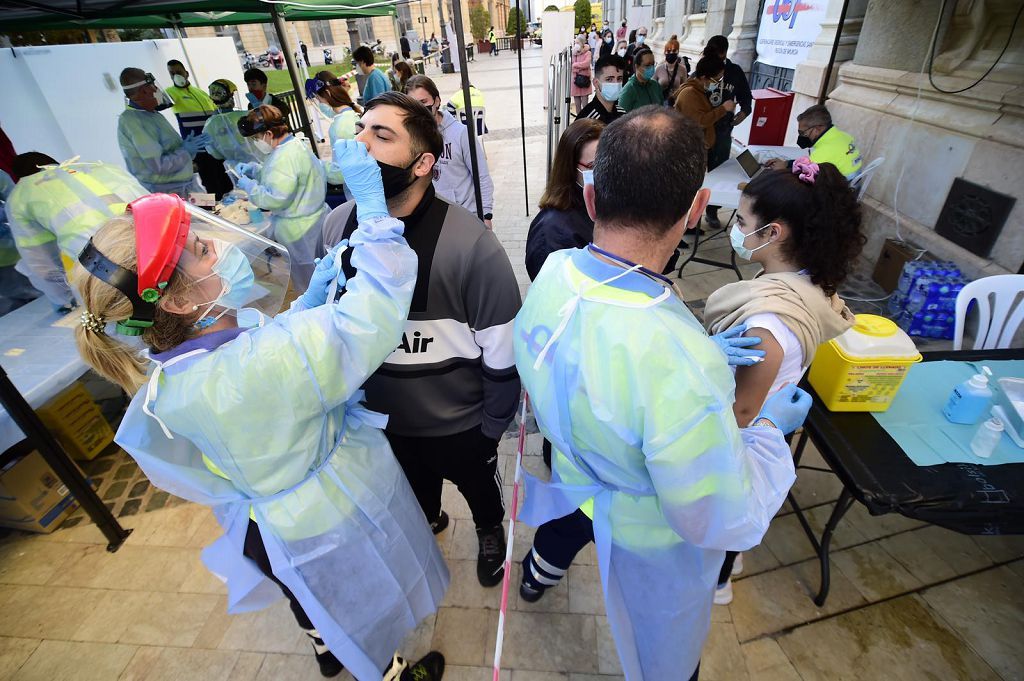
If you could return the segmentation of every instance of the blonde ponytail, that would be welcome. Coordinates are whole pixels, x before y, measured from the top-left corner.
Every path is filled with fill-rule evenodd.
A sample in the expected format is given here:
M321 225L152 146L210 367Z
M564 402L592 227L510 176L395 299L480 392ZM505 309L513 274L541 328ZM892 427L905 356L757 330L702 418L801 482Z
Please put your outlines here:
M71 283L79 293L85 309L83 314L84 322L76 327L75 333L78 350L84 361L103 377L119 385L129 394L133 394L145 383L149 361L138 349L107 334L103 325L129 319L133 311L131 303L121 292L88 272L81 264L76 263L71 274ZM100 228L92 239L96 248L113 262L133 272L137 272L134 221L128 216L111 219ZM158 306L154 318L154 325L143 333L142 338L154 351L163 352L178 345L189 337L195 320L167 312ZM177 272L170 278L167 294L180 295L190 284L182 274Z

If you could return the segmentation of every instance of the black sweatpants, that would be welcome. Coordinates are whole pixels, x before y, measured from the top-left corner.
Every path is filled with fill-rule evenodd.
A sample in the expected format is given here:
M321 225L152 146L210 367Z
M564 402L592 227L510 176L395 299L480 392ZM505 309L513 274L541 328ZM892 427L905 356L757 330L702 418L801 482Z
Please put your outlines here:
M290 607L300 627L306 630L315 629L302 607L292 592L273 574L268 556L257 523L250 518L243 546L243 554L254 562L262 573L278 585L289 602Z
M205 188L208 193L213 193L218 201L226 194L233 190L234 186L224 167L224 162L216 159L203 150L194 157L195 167Z
M498 441L485 436L479 426L453 435L437 437L422 437L404 436L386 432L390 445L410 484L428 520L433 523L440 516L443 479L454 483L469 504L477 530L490 529L501 523L504 517L501 476L497 468L497 455Z
M593 521L578 509L573 513L564 517L548 521L539 527L535 535L533 547L523 560L524 581L533 588L546 588L556 585L567 571L578 552L594 540ZM688 681L697 681L699 676L699 664Z

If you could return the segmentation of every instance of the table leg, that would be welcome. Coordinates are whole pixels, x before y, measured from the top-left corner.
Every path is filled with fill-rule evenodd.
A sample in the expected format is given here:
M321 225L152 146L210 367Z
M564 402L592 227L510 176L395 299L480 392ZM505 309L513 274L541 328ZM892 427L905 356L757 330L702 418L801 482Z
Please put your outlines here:
M801 432L794 455L794 466L798 466L800 462L809 438L808 432L805 427Z
M830 588L830 571L829 552L832 536L839 521L852 505L854 499L848 489L844 486L843 490L824 529L819 547L819 554L821 578L820 590L813 600L818 607L823 607Z
M117 550L132 531L122 527L82 474L11 381L5 371L0 366L0 402L14 421L65 485L108 540L107 550L112 552Z

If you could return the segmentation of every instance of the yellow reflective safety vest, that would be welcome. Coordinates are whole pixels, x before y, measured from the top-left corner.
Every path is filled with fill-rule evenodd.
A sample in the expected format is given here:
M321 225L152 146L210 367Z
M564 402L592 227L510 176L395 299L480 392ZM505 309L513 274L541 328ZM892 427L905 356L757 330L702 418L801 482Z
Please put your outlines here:
M811 161L817 163L832 163L849 180L854 178L860 171L862 164L862 155L855 143L853 136L833 126L828 129L815 143L811 150L810 157Z

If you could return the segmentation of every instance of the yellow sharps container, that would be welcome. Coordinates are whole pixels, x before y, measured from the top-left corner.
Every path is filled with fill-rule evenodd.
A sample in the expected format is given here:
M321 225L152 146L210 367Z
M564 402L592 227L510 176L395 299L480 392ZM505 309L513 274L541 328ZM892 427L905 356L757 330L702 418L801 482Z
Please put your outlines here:
M838 337L820 346L809 370L809 382L830 411L887 411L905 377L910 366L922 359L911 338L893 322L881 316L858 313L854 326Z

